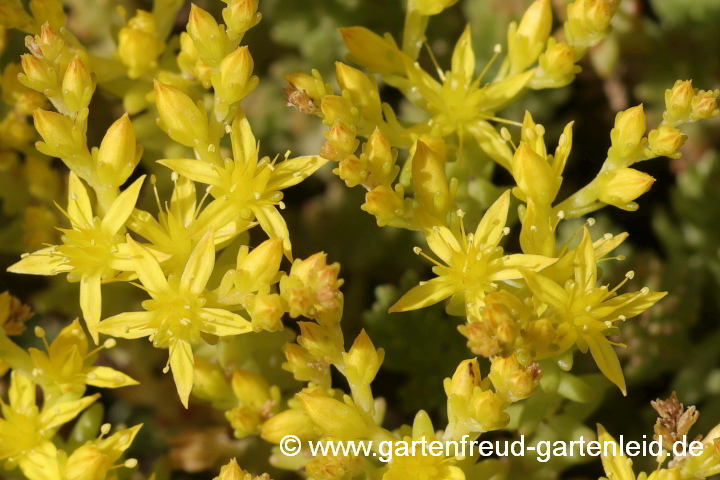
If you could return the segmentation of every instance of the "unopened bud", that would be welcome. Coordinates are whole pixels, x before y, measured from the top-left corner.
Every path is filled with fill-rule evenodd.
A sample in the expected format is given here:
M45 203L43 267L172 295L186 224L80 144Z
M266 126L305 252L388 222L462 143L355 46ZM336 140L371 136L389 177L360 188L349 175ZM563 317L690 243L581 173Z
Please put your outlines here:
M511 72L516 73L521 72L534 63L544 48L550 34L552 23L552 12L550 0L535 0L526 11L518 27L513 24L510 28L508 37L509 56L511 63Z
M346 89L349 93L354 105L358 107L366 118L371 119L377 119L382 117L380 100L377 86L369 77L359 70L344 64L340 62L336 62L336 75L337 81L341 89Z
M673 156L682 145L684 144L688 137L676 128L666 126L662 126L657 129L653 129L648 136L649 145L654 154L660 156Z
M224 29L220 26L211 14L192 3L187 28L187 30L201 56L202 60L207 64L214 67L219 66L221 62L228 52L228 46Z
M547 160L536 153L525 142L521 142L516 151L512 163L512 173L519 188L524 194L533 199L542 205L550 204L557 194L558 183L550 165Z
M375 73L388 74L401 74L405 72L404 54L393 44L387 40L364 27L349 27L340 29L345 43L349 51L349 59L362 66Z
M623 208L622 207L631 202L650 189L655 179L646 173L630 168L622 168L603 173L598 176L599 198L603 202Z
M116 187L125 183L139 161L143 151L142 146L137 145L135 136L131 121L126 113L111 125L103 139L98 152L97 170L101 180Z
M257 86L258 81L257 77L252 77L253 65L253 60L246 45L242 47L238 47L235 51L224 58L216 72L212 76L212 84L215 90L215 113L220 121L226 117L231 105L241 100L253 90Z
M171 138L179 143L188 147L195 147L198 142L206 141L208 136L208 121L206 115L184 92L156 80L154 86L157 107L161 121L160 126Z
M679 79L672 88L665 91L665 97L666 115L668 120L681 120L685 119L689 116L691 109L691 105L694 95L694 90L692 86L692 80L680 81Z
M257 12L258 6L258 0L235 0L229 2L229 6L222 10L222 15L227 27L227 32L229 37L234 38L240 37L248 30L258 24L261 19L261 14Z
M139 9L136 14L118 34L118 47L117 54L120 59L128 68L128 76L134 79L157 66L157 59L164 49L166 44L156 38L156 25L154 15Z
M451 200L443 163L439 157L423 142L418 141L415 152L412 158L412 184L415 197L420 205L436 217L443 220L451 207Z

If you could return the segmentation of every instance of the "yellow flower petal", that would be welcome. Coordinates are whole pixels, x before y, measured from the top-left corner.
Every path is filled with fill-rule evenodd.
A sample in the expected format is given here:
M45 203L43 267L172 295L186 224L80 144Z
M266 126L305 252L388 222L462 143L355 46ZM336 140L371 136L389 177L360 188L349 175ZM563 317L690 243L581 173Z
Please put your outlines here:
M597 270L595 254L591 236L587 227L584 227L584 231L583 238L577 248L577 252L574 258L574 273L577 290L582 292L595 287L597 279Z
M298 184L326 164L329 161L319 156L301 156L284 161L275 166L275 168L266 186L266 191L273 191L282 190Z
M185 341L176 339L170 345L169 353L170 357L170 364L177 390L183 405L188 409L189 396L192 389L194 373L194 359L191 344Z
M445 277L437 277L413 288L400 298L389 310L389 312L403 312L423 308L437 303L448 298L462 290L462 285L449 282Z
M10 405L15 412L30 412L36 405L36 390L35 383L26 375L15 370L11 371L11 385L8 393Z
M85 397L80 399L66 402L56 403L51 406L47 406L40 415L39 420L41 427L46 430L58 427L72 420L81 412L97 400L101 396L98 394Z
M93 215L90 200L86 189L79 177L75 173L71 171L69 176L68 195L68 207L67 212L73 225L82 228L87 228L92 225Z
M267 233L270 238L282 238L284 251L288 259L292 261L291 244L289 237L289 233L286 222L282 216L273 205L267 205L263 206L255 206L251 207L262 229Z
M472 41L470 25L467 25L463 33L457 42L452 55L451 64L451 72L464 79L466 83L470 83L475 72L475 55L472 48Z
M240 315L228 311L223 309L215 308L202 308L196 315L203 320L203 325L199 328L204 332L219 336L235 335L247 333L252 331L251 323Z
M497 245L503 236L503 229L505 228L510 202L510 190L506 190L493 204L485 213L476 230L473 240L474 246L489 245Z
M28 274L50 276L69 271L71 267L64 266L64 261L62 255L53 253L55 247L47 247L27 255L19 261L8 268L7 271L13 273Z
M190 256L188 260L180 280L179 291L181 295L186 295L190 293L197 295L203 292L213 271L215 263L215 246L213 240L213 233L211 229L200 240Z
M121 338L134 339L148 336L155 330L151 326L154 322L154 313L142 311L144 312L125 312L109 318L99 323L96 327L97 332Z
M482 105L484 110L495 111L513 100L525 87L535 74L535 70L532 69L525 72L510 76L505 79L498 82L491 83L482 89L485 96Z
M452 232L447 228L443 226L438 226L425 232L427 244L433 252L444 262L449 265L451 262L454 252L461 252L462 250L458 241Z
M621 453L620 447L612 436L606 431L602 425L597 424L598 434L598 439L601 445L608 445L608 448L603 448L601 457L604 470L608 478L615 480L635 480L635 475L632 469L631 464L626 456ZM616 453L613 455L604 455L611 452Z
M139 424L131 428L118 431L112 435L104 439L97 445L99 449L109 457L110 463L116 462L130 446L143 424Z
M564 289L552 280L541 274L535 273L529 270L523 270L522 274L532 292L544 303L554 308L560 312L566 312L570 303L570 297Z
M140 383L125 374L109 367L101 366L96 366L89 369L85 380L86 384L102 388L117 388L126 386L137 385Z
M100 322L101 314L101 276L100 272L91 272L82 275L80 283L80 306L83 313L83 317L90 332L94 342L98 344L98 335L95 329L96 325Z
M29 453L17 459L18 465L25 476L30 480L44 480L61 478L57 458L57 449L51 442L46 441L36 447Z
M495 271L488 277L493 281L500 281L521 278L522 276L520 269L525 269L533 271L539 271L555 263L558 259L539 255L517 254L505 256L491 262L489 268Z
M591 331L582 335L583 340L586 342L595 361L602 373L611 381L618 386L625 396L627 393L622 368L618 358L611 344L602 333L595 331ZM623 477L613 477L617 479Z
M136 272L143 285L147 290L150 295L154 298L164 293L171 292L165 276L159 264L148 250L144 247L136 242L128 235L127 238Z
M216 166L208 162L192 159L163 159L156 162L169 168L180 175L188 178L196 182L211 185L216 185L225 188L226 186L224 181L225 177Z
M194 182L185 176L181 176L175 183L175 187L172 194L170 205L170 210L175 217L181 220L184 226L188 226L194 220L197 203L196 191Z
M141 188L146 175L144 175L139 178L125 190L114 200L103 219L101 225L103 231L110 235L115 235L122 228L133 211Z

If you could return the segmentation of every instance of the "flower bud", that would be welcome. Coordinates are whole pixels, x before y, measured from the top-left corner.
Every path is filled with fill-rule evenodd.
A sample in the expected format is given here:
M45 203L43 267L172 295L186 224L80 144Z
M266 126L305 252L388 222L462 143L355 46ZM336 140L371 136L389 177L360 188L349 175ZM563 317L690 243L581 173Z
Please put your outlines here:
M416 11L422 15L426 16L430 16L435 15L441 13L444 9L448 8L458 2L458 0L414 0L413 5Z
M443 163L439 158L425 143L418 141L412 160L412 185L415 198L421 206L439 219L444 219L451 207L451 200Z
M258 0L233 0L228 2L228 6L222 10L222 14L224 21L227 26L227 33L230 38L239 38L248 30L258 24L261 19L262 15L257 12L258 6Z
M522 223L522 228L519 239L522 251L527 254L536 254L549 257L553 257L555 252L555 236L553 226L551 222L553 218L549 206L539 206L532 198L528 198L527 207Z
M220 367L201 357L195 359L195 364L192 394L199 398L210 402L227 403L234 402L235 398L230 385Z
M239 406L225 412L225 416L233 429L233 433L236 438L242 438L259 433L263 420L260 413L257 409L247 406Z
M245 370L236 370L233 374L231 382L231 386L236 398L246 405L249 406L261 407L267 402L272 399L272 395L271 388L262 376Z
M285 312L280 296L277 294L258 294L250 298L247 308L251 316L252 324L254 331L260 331L264 330L272 332L283 329L282 317Z
M695 94L692 85L692 80L682 81L678 80L671 89L665 89L665 103L666 107L665 118L670 121L675 120L683 120L688 118L691 110L691 103Z
M550 34L552 23L552 12L550 0L535 0L526 11L519 25L512 24L509 30L508 39L509 56L511 64L511 72L516 73L521 72L534 63L544 48Z
M620 112L617 114L614 127L611 131L611 136L612 144L611 151L612 155L623 159L630 155L637 147L640 144L646 129L646 119L642 104Z
M314 356L318 358L323 359L330 363L335 363L343 351L342 340L332 333L331 330L315 323L311 322L297 322L300 328L301 334L297 339L297 343L309 351Z
M358 107L364 116L369 119L382 119L381 105L377 85L369 77L359 70L344 64L340 62L336 62L336 77L340 88L348 91L354 105Z
M295 91L304 92L314 105L310 105L309 111L303 113L314 113L319 106L322 99L327 93L325 86L321 79L315 77L301 72L295 72L285 76L285 79Z
M368 167L364 158L354 155L350 155L340 161L338 168L333 169L333 173L339 176L345 182L348 187L353 187L357 185L364 184L369 174L367 167Z
M241 100L253 90L258 85L258 77L252 77L253 60L246 45L242 47L238 47L235 51L224 58L216 72L212 76L212 84L215 90L215 106L214 110L218 121L222 121L227 115L231 105Z
M660 156L673 156L676 152L685 142L688 137L676 128L675 128L664 125L656 129L651 130L648 136L649 145L654 154Z
M38 109L33 112L33 116L35 127L38 132L42 137L44 142L38 142L37 146L38 150L47 155L62 158L66 158L78 153L83 147L85 143L82 133L78 131L71 119L58 113Z
M24 75L20 75L18 78L23 85L38 92L54 94L52 91L57 87L57 77L54 69L50 67L47 61L43 58L39 58L29 54L23 54L21 58Z
M554 199L557 193L558 183L550 165L545 158L543 158L531 149L525 142L521 142L518 147L513 158L512 165L512 172L519 189L528 197L533 199L541 205L549 205Z
M155 17L150 13L139 9L136 14L118 34L118 47L117 54L123 64L128 67L128 76L133 79L137 78L157 66L157 59L166 46L163 41L156 39L156 30Z
M235 458L233 458L229 463L225 465L221 468L218 476L212 480L251 480L251 474L240 468Z
M301 401L305 411L312 421L323 435L331 436L341 440L364 438L368 432L368 425L365 420L354 405L350 405L329 397L316 394L300 393L296 395Z
M565 33L569 44L575 47L586 48L594 46L602 40L607 34L609 30L610 22L617 8L617 0L576 0L567 7L568 20L565 24Z
M349 27L340 29L345 43L349 51L349 59L355 63L361 65L374 73L389 74L403 74L405 71L405 64L404 59L409 58L399 50L394 44L364 27Z
M171 138L179 143L188 147L194 147L200 142L206 141L208 137L208 122L206 114L183 92L175 88L155 80L154 87L157 108L160 116L160 126Z
M292 373L296 380L304 382L313 382L323 387L329 387L330 383L330 374L328 364L314 356L300 345L288 343L283 348L287 361L283 365L283 369Z
M126 112L122 117L114 122L107 131L102 141L98 152L97 163L97 171L102 181L116 187L123 185L135 168L141 157L143 150L142 146L137 145L132 124Z
M68 50L64 40L50 27L49 23L44 23L41 28L39 37L37 34L33 39L26 37L26 45L33 55L40 57L44 57L49 63L55 63L58 67L58 75L62 75L65 68L71 59L67 58Z
M93 444L88 444L77 448L67 460L65 478L68 480L104 480L112 464L111 460L103 451Z
M290 435L295 435L302 441L310 440L315 437L314 426L312 421L304 410L292 408L284 411L274 416L264 423L261 430L261 437L269 443L279 444L283 437Z
M346 368L346 375L353 378L354 383L364 384L368 385L372 382L380 367L384 358L384 351L382 348L376 350L365 330L363 329L354 342L349 352L343 354L343 358Z
M92 97L95 87L95 83L91 76L90 72L80 58L77 55L70 63L65 73L62 84L62 93L64 102L71 112L75 114L88 106Z
M364 153L367 156L370 173L375 184L384 184L389 185L397 175L399 168L395 164L397 156L397 152L392 149L386 136L377 127L368 140Z
M514 354L508 358L498 357L493 358L489 377L495 388L496 393L508 402L512 403L530 397L534 392L542 373L537 364L532 364L526 367L521 366Z
M330 160L341 161L355 152L359 144L359 140L356 140L355 129L347 126L341 122L336 121L331 130L325 132L327 140L321 149L321 156Z
M219 25L211 14L192 3L187 28L187 30L201 56L201 59L210 66L217 67L224 58L228 52L228 46L224 29Z
M377 224L380 226L385 226L398 219L403 217L405 212L405 201L401 186L397 185L395 191L388 185L378 185L371 191L366 193L365 198L365 202L361 207L361 209L376 217Z
M713 91L700 91L693 97L691 104L692 108L691 119L703 119L712 118L720 114L720 110L717 109L717 98L720 94L720 90Z
M575 55L572 48L566 42L557 42L554 38L549 38L546 51L539 56L539 64L541 68L547 75L547 76L555 81L555 85L560 86L571 82L574 78L575 74L579 72L580 68L575 65Z
M321 110L326 122L329 124L333 124L338 121L339 121L347 125L354 125L357 118L358 110L346 97L335 95L327 95L322 97L321 106Z
M461 361L451 379L446 379L444 383L445 392L447 396L456 395L467 399L471 398L475 387L479 387L482 379L479 364L475 358Z
M599 199L603 202L622 208L650 189L655 179L646 173L630 168L622 168L602 173L598 177Z

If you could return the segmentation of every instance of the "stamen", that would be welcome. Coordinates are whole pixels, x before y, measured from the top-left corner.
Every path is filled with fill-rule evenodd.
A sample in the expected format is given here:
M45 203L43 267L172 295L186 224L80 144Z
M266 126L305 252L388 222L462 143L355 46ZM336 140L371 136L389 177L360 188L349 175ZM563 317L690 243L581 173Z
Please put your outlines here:
M48 351L49 354L49 345L47 341L46 336L45 330L41 327L37 325L34 329L34 333L36 337L41 338L47 351Z
M424 253L420 247L413 247L413 252L417 255L421 256L432 263L433 264L439 267L444 267L444 265L443 265L436 260L425 253Z
M428 52L432 62L436 69L436 71L440 79L444 82L447 81L443 71L438 62L427 40L424 40L423 43L426 48Z
M502 47L501 44L496 44L494 47L494 54L488 62L480 74L473 83L473 86L479 86L481 83L484 77L487 73L502 51Z

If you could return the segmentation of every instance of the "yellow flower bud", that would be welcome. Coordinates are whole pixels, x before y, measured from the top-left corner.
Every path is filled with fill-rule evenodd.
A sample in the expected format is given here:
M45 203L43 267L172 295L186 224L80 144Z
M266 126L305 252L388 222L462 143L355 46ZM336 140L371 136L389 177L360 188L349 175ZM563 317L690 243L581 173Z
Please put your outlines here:
M689 116L691 109L691 103L695 94L692 85L692 80L682 81L678 80L671 89L666 89L665 94L665 103L666 107L665 118L670 121L677 120L684 120Z
M368 424L354 405L345 403L329 397L316 394L300 393L296 395L301 401L305 411L310 418L323 435L328 435L341 440L348 439L357 439L366 437L369 431Z
M358 113L358 109L345 97L336 95L327 95L322 97L321 106L321 110L327 124L333 124L338 121L339 121L347 125L354 125L356 121Z
M67 16L64 11L63 6L63 2L59 0L30 0L30 9L35 20L38 25L42 25L47 22L52 29L58 30L66 26L67 20Z
M303 410L293 408L282 412L274 416L264 423L261 430L261 437L270 443L279 444L283 437L287 435L295 435L302 441L310 440L316 436L314 430L314 425L311 419Z
M384 358L384 351L382 348L376 350L371 340L363 328L348 352L342 354L346 369L346 374L354 383L365 384L369 385L375 377Z
M363 115L369 119L382 119L381 104L377 87L372 79L359 70L344 64L340 62L336 62L336 78L340 88L348 91L354 105L358 107Z
M677 129L666 125L664 125L656 129L651 130L648 136L649 145L654 154L660 156L674 156L678 149L684 144L688 137Z
M112 464L109 457L95 445L89 444L80 447L74 451L67 461L65 478L68 480L104 480Z
M285 80L289 83L294 91L304 92L307 97L312 101L314 105L310 105L309 111L303 113L314 113L319 106L323 96L324 96L328 93L322 80L314 76L299 72L295 72L285 76Z
M212 74L212 84L215 90L215 105L214 110L218 121L222 121L227 115L231 106L241 100L253 90L254 90L258 83L258 78L252 76L253 64L253 60L250 54L247 46L239 47L232 53L226 56L221 62L219 68Z
M490 390L484 390L476 389L471 400L468 411L470 417L478 423L478 426L472 429L474 432L479 433L495 430L505 427L509 420L509 415L504 410L507 406L507 402L498 395Z
M650 189L655 179L646 173L630 168L623 168L602 173L598 177L599 199L604 202L622 208L627 207L627 204L631 202Z
M221 468L218 476L212 480L251 480L252 475L239 467L235 458L233 458L229 463L225 465Z
M489 377L498 395L508 402L512 403L530 397L534 392L542 373L537 364L533 364L526 367L522 366L514 355L506 358L500 357L493 358Z
M137 78L157 66L157 59L164 49L166 44L156 38L156 28L155 17L150 13L139 9L136 14L118 34L118 47L117 54L122 63L128 67L128 77Z
M548 205L554 200L559 185L550 165L545 158L543 158L531 149L525 142L521 142L518 147L513 158L512 165L512 173L519 188L526 196L535 200L541 205Z
M392 149L386 136L376 127L373 133L368 140L364 153L368 159L368 165L373 183L378 184L384 184L388 185L392 182L399 172L399 168L395 164L398 152Z
M21 56L22 67L25 74L18 77L19 81L25 86L39 92L46 93L52 96L55 92L52 91L57 87L57 79L55 70L50 67L47 61L43 58L39 58L29 54L25 54Z
M426 16L430 16L435 15L441 13L445 9L453 5L459 1L457 0L414 0L412 4L415 10L422 15Z
M475 358L461 361L451 379L446 379L444 387L445 391L448 396L455 395L465 398L471 398L475 387L479 387L482 379L479 364Z
M365 203L360 207L366 212L376 217L377 225L384 226L389 224L395 220L402 218L405 212L405 200L401 185L397 185L395 190L388 185L378 185L371 191L366 193L365 198Z
M126 112L122 117L114 122L107 131L102 141L98 152L97 163L97 169L100 180L115 187L123 185L135 168L141 157L144 148L137 144L132 124Z
M247 406L239 406L225 412L225 416L233 429L233 433L236 438L242 438L259 433L263 420L260 413L257 409Z
M340 338L330 329L312 322L297 322L300 328L301 334L297 339L298 344L305 348L314 356L325 360L330 363L336 363L343 351L342 338Z
M198 143L206 141L208 137L208 120L205 112L200 109L186 94L175 88L155 80L154 87L157 108L160 116L160 126L172 139L183 145L194 148Z
M403 74L405 71L405 66L404 59L410 59L399 50L395 44L364 27L340 28L345 44L349 51L349 59L355 63L361 65L374 73L389 74Z
M713 91L699 91L691 101L692 108L691 119L703 119L712 118L720 114L720 110L717 109L717 98L720 94L720 90Z
M33 112L34 126L45 142L37 142L36 147L40 152L52 157L65 158L71 157L81 152L85 147L85 141L84 134L80 129L76 127L71 119L60 114L43 110L37 110Z
M556 87L565 85L571 82L574 78L576 73L580 71L580 67L575 65L575 54L572 48L566 42L558 42L553 38L549 38L546 51L539 56L539 64L542 73L555 82L551 85Z
M235 0L228 2L229 6L222 10L222 15L227 27L227 33L229 37L234 38L240 37L248 30L258 24L261 19L262 15L257 12L258 4L258 0Z
M278 294L258 294L250 298L247 308L251 316L252 324L255 331L260 331L264 330L272 332L283 329L282 317L285 312L281 298Z
M333 173L339 176L345 182L348 187L353 187L357 185L364 184L369 174L368 167L365 158L354 155L350 155L341 160L337 168L333 169Z
M351 455L339 455L335 456L331 455L326 456L322 455L315 456L312 460L305 465L305 470L311 479L318 480L341 480L355 478L365 471L365 461L363 458Z
M550 0L535 0L526 11L519 25L511 24L508 35L509 56L511 64L511 72L518 73L523 71L535 62L545 46L549 36L552 24L552 12Z
M542 206L538 205L532 198L528 198L526 211L522 223L522 228L519 239L522 251L527 254L536 254L553 257L555 252L555 236L552 222L553 218L552 213L548 205Z
M62 93L64 102L70 111L74 114L87 107L89 104L95 89L95 83L89 71L77 55L70 63L65 73L62 84Z
M423 208L438 218L443 219L450 210L452 201L445 174L444 165L440 158L423 142L418 141L412 160L412 185L415 198Z
M323 387L329 387L330 383L330 374L328 364L314 356L300 345L288 343L284 346L283 350L287 360L283 365L283 369L292 373L296 380L307 382L313 382Z
M210 66L217 67L223 59L229 52L228 45L224 29L220 26L211 14L192 3L187 28L187 30L201 56L201 59Z
M212 363L201 357L195 359L195 364L192 394L204 400L221 404L227 404L235 401L235 397L230 385L225 376L220 366Z
M612 147L609 156L620 159L625 159L633 153L641 142L646 129L646 119L642 104L618 113L615 120L615 125L611 132Z
M569 44L575 47L585 48L594 46L608 34L610 22L617 8L617 0L576 0L567 7L568 20L565 24L565 33Z
M347 126L341 122L336 121L331 130L325 132L327 140L321 149L321 156L330 160L341 161L355 152L359 144L359 140L356 139L355 133L355 129Z
M267 402L271 400L271 388L262 376L245 370L236 370L233 375L231 382L232 389L236 397L244 404L248 406L261 407Z
M48 23L44 23L41 28L40 35L34 37L34 42L29 42L28 48L36 57L43 57L51 63L54 63L59 66L58 70L58 76L64 75L64 70L71 59L68 56L68 50L64 40L52 29Z

